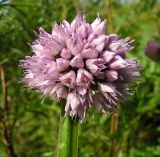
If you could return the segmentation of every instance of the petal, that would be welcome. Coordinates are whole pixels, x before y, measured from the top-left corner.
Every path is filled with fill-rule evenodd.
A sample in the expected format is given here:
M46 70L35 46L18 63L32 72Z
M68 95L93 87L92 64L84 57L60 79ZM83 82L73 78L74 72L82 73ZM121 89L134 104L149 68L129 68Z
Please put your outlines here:
M104 51L101 55L102 58L104 58L105 62L108 63L112 60L115 55L115 53L110 51L106 51L108 50Z
M71 53L68 49L64 48L63 48L61 52L60 56L65 59L70 59L71 57Z
M34 44L36 45L31 45L32 51L38 56L42 54L43 52L44 54L44 51L43 46L39 44Z
M70 88L74 88L76 80L76 75L74 71L69 71L69 72L61 76L59 80L60 80L62 84Z
M97 39L95 39L91 42L93 43L91 44L96 46L96 50L99 52L101 52L104 48L106 44L108 37L105 35L100 35Z
M74 117L78 112L78 107L79 107L81 103L80 100L75 91L74 91L70 93L69 93L67 97L67 102L66 103L65 110L68 114L69 113L70 116Z
M60 86L62 87L58 88L56 92L57 92L57 97L60 98L66 98L68 94L66 88L64 86Z
M79 86L78 85L77 90L80 95L85 95L87 92L88 87L84 86Z
M58 24L55 24L52 30L52 35L58 42L62 47L65 47L65 38L66 40L65 35L64 28L62 26L58 26Z
M93 81L93 77L89 72L84 69L79 69L77 73L76 84L79 86L87 86Z
M49 53L53 54L55 56L61 51L64 45L59 43L57 39L53 36L45 31L44 30L43 28L40 28L39 31L40 32L38 36L38 40L37 38L36 43L43 45L44 52L45 51L49 51Z
M67 69L69 66L69 60L61 58L57 58L59 59L56 59L57 67L59 71L63 71Z
M99 17L95 19L95 20L91 25L93 31L96 31L96 29L101 23L101 19Z
M95 73L99 70L98 66L94 64L96 59L88 59L87 61L86 59L86 64L87 68L91 71L90 72L94 74Z
M70 61L70 65L73 67L79 68L83 68L84 67L84 63L81 55L79 54L77 55Z
M67 40L66 44L68 49L70 50L71 54L76 55L80 53L84 46L84 44L81 36L76 37L78 36L73 36L73 37Z
M66 86L61 85L63 84L57 83L54 87L52 91L51 90L50 94L53 99L59 98L57 99L62 98L66 98L67 96L67 91L65 87Z
M97 33L100 34L98 35L105 34L106 24L106 20L104 20L104 22L103 20L97 29Z
M81 53L82 57L85 58L89 58L89 59L93 58L97 58L98 56L98 55L97 51L91 48L87 48L89 49L84 49Z
M116 70L120 69L125 68L130 65L123 59L119 56L116 56L116 60L114 61L109 65L111 69Z
M106 70L105 73L108 80L112 82L113 81L117 80L118 78L118 72L113 70Z
M113 84L111 83L99 83L99 87L100 91L105 92L103 93L108 92L114 92L115 90L115 88Z
M96 18L94 22L91 24L93 32L99 35L104 34L105 33L106 21L107 20L101 21L101 19L99 18L100 17Z
M89 36L87 40L89 42L90 42L97 38L98 36L98 35L94 33L90 33L92 34L89 34Z
M93 74L97 73L99 71L100 72L104 69L106 68L104 60L100 58L96 59L90 59L86 60L86 65L87 67L91 72Z
M113 42L114 41L118 40L118 35L116 34L111 34L107 37L109 38L108 41L109 44Z
M48 76L46 76L46 78L49 77L48 78L56 80L59 78L59 70L57 68L55 63L53 63L49 66L48 71Z

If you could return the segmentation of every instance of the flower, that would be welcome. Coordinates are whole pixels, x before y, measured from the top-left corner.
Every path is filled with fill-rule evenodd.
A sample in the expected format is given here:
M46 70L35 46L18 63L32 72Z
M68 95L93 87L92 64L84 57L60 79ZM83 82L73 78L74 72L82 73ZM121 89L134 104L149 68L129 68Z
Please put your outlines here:
M55 24L51 34L47 33L44 29L40 28L39 30L38 39L30 46L35 55L25 57L25 59L21 60L21 65L24 69L24 78L23 80L29 88L35 89L44 95L49 95L54 100L66 99L65 112L73 118L77 117L82 120L86 117L86 114L89 107L95 107L101 110L105 114L108 112L117 112L118 108L118 102L125 99L127 95L131 94L131 90L127 87L127 83L131 84L138 80L140 67L137 63L136 59L126 59L126 53L132 49L131 43L134 41L129 38L121 39L120 40L117 34L106 34L105 29L106 25L106 21L102 21L98 16L92 24L87 23L85 16L78 15L71 23L63 21L61 25Z
M150 40L149 42L148 40L145 50L145 52L148 57L155 61L160 61L160 40Z

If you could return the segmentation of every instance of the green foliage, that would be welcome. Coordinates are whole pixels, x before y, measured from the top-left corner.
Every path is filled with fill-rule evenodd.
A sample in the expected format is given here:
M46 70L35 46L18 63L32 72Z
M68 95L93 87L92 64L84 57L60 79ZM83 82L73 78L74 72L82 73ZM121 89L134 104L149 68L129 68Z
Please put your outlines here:
M145 56L144 49L148 40L156 38L159 38L160 21L159 16L160 1L151 0L147 3L144 1L139 1L127 3L121 3L117 0L100 0L81 0L77 1L73 0L16 0L16 2L0 5L0 65L4 66L8 93L7 98L9 105L9 109L7 123L9 130L11 130L11 137L17 157L52 157L56 156L58 132L58 125L60 112L60 108L56 102L52 102L49 98L45 98L44 102L42 103L43 98L32 91L26 90L22 84L18 83L22 77L22 70L18 67L19 61L27 55L31 55L28 44L34 41L35 37L33 31L38 29L40 25L50 32L55 21L60 22L64 19L71 21L77 13L84 13L91 22L96 16L98 12L102 18L108 19L108 26L107 31L120 34L121 38L129 36L135 39L135 49L128 55L139 58L140 63L144 68L142 72L142 81L138 86L136 93L126 104L120 104L118 130L113 137L110 132L110 127L111 115L103 116L98 112L93 110L89 112L88 121L80 125L79 140L79 146L78 157L104 157L109 156L109 150L112 139L116 141L115 148L116 156L120 155L121 152L123 157L158 157L160 154L160 127L158 126L160 121L160 64L154 62ZM6 143L3 132L4 129L2 124L4 109L3 102L0 106L0 157L8 157ZM2 88L0 85L0 103L3 99Z

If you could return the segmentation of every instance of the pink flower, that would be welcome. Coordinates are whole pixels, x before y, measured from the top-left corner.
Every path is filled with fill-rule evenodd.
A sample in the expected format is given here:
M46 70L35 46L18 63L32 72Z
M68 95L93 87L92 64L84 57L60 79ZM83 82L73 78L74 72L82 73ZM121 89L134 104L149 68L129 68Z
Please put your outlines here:
M114 70L106 70L106 72L105 72L107 80L112 82L118 79L118 72Z
M113 62L111 62L110 67L112 69L117 70L125 68L130 65L123 59L123 58L119 56L115 56Z
M89 86L89 85L93 80L93 75L92 77L91 72L90 74L87 70L83 69L78 69L77 73L76 84L79 86Z
M84 63L83 60L82 55L78 54L79 55L74 56L72 60L70 61L70 65L73 67L79 68L83 68L84 67Z
M101 20L98 16L92 24L87 23L85 16L78 15L71 23L71 24L64 20L61 25L57 24L53 26L52 33L48 33L41 28L39 30L38 39L31 45L31 49L34 53L34 55L25 57L25 59L21 60L21 65L24 69L24 78L23 80L29 88L33 88L45 95L49 95L54 100L66 99L66 104L65 108L66 114L68 114L72 117L78 117L81 119L85 118L88 107L95 107L101 110L104 114L107 112L117 112L118 109L117 104L120 100L124 100L127 95L131 94L130 90L128 90L127 84L136 82L140 76L139 71L140 67L137 63L136 59L126 59L126 53L132 49L131 43L134 41L129 39L131 38L121 39L120 40L117 34L112 34L108 35L105 30L106 26L106 21Z
M70 59L72 55L71 54L71 53L68 49L64 48L63 48L60 55L61 55L62 58L66 59Z
M108 37L105 35L101 35L99 36L97 37L99 38L94 39L91 44L95 46L95 50L97 50L97 52L102 52L107 42Z
M74 71L70 71L67 73L62 75L59 80L60 80L62 84L70 88L74 88L76 83L76 73Z
M97 58L99 59L90 59L86 60L86 66L93 75L100 79L104 79L105 77L104 69L106 69L105 62L102 58Z
M95 19L95 20L91 25L93 32L97 34L98 35L105 34L106 22L106 20L102 21L101 20L99 17Z
M70 64L69 60L61 58L57 58L56 60L57 66L57 68L60 72L66 70L69 66L69 62Z

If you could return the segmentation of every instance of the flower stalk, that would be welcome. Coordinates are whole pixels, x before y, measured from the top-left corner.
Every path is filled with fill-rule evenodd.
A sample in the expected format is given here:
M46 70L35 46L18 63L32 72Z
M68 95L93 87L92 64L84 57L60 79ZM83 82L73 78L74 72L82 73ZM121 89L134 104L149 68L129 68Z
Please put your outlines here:
M59 130L58 145L57 157L77 157L78 143L78 120L73 120L70 116L66 115L65 116L64 106L65 108L65 103L62 102L61 105L61 113L59 126Z
M110 146L109 150L110 148L109 157L114 157L115 156L115 152L116 142L114 138L112 137L116 134L118 127L118 114L113 114L111 118L111 126L110 130L112 138L113 138L111 142Z
M2 114L2 127L3 133L5 144L7 148L8 154L9 157L17 157L17 156L14 149L12 138L12 132L8 124L9 118L9 106L7 98L7 87L5 78L5 74L3 66L0 66L0 75L2 84L1 88L2 86L2 94L3 98L2 105L3 105L2 107L4 112Z

